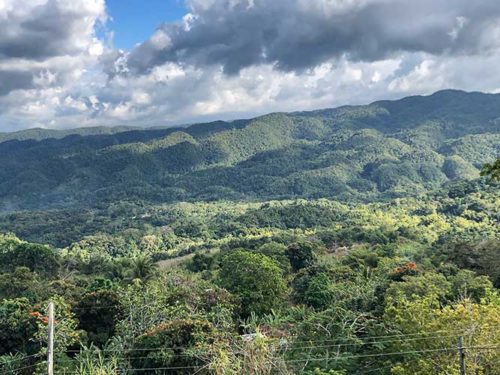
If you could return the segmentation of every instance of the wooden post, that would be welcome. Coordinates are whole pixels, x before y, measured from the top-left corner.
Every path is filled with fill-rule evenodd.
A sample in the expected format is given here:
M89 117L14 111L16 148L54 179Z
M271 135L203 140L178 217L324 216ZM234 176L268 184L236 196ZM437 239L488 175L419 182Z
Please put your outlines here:
M460 374L462 375L466 375L465 360L465 352L463 346L462 336L461 335L458 339L458 348L460 364Z
M54 375L53 368L53 361L54 339L54 303L50 301L48 308L48 342L47 359L47 363L48 375Z

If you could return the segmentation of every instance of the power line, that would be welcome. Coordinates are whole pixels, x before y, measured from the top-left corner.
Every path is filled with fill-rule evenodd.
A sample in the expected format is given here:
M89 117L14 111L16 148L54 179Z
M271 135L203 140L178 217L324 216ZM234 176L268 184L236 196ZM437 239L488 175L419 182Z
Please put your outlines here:
M302 342L308 343L309 342L331 342L341 340L351 340L355 339L362 340L368 340L382 338L405 337L409 337L431 335L435 335L441 333L461 333L466 334L468 330L438 330L436 331L430 331L418 333L409 333L407 334L403 333L391 335L374 336L356 337L348 338L340 338L329 340L307 340L295 341L295 343ZM492 329L500 329L500 325L494 325L489 328ZM483 329L486 330L488 329Z
M406 351L387 353L376 353L366 354L347 356L342 356L342 359L347 358L369 357L378 356L392 355L401 354L408 354L441 351L456 350L456 348L437 348L435 349L427 349L411 351ZM469 347L463 347L463 349L486 350L493 350L500 349L500 346L471 346ZM145 356L138 356L134 357L114 357L114 359L122 360L141 359L151 359L151 357ZM181 357L192 357L196 355L179 353L174 356ZM157 351L163 348L157 348L150 351ZM238 352L235 354L244 354L244 352ZM289 361L303 361L301 360L286 360ZM333 359L330 356L329 359ZM168 349L167 347L163 349Z
M375 372L375 371L379 371L391 368L395 365L393 364L389 365L391 366L386 366L377 368L364 371L358 374L358 375L362 375Z
M161 367L143 368L139 368L127 369L127 371L145 371L164 370L171 370L190 369L197 369L203 366L180 366L178 367Z
M494 345L490 346L479 346L463 347L463 349L468 349L485 350L493 350L500 349L500 346L498 345Z
M440 335L435 336L419 337L415 338L401 339L388 340L356 343L342 344L321 345L315 346L307 346L291 347L291 349L296 350L312 348L320 348L337 347L358 346L369 345L389 343L398 342L424 341L427 340L435 340L449 338L454 338L460 335L448 335L444 336Z
M457 348L441 348L407 351L403 351L384 353L377 353L354 355L342 355L335 357L306 358L304 359L288 359L290 360L283 359L283 363L298 363L302 362L333 361L348 359L380 357L396 355L416 354L438 352L448 352L455 351ZM196 369L202 368L204 366L172 366L170 367L166 366L164 367L150 367L126 369L126 371L144 371L167 370ZM500 345L488 345L462 347L463 349L480 351L483 350L500 350ZM11 370L6 370L10 373L18 371L36 366L35 364ZM388 368L393 366L382 367L382 368L373 369L360 373L363 374L368 373ZM134 357L137 359L146 359L150 357ZM119 357L115 359L130 359L134 358ZM79 374L77 371L72 374Z
M375 357L395 355L412 354L435 352L456 351L456 347L452 348L445 348L429 349L410 351L406 351L386 353L382 353L364 354L358 355L344 356L336 358L329 357L325 358L319 358L297 359L285 360L285 362L302 362L311 360L316 361L326 360L343 359L349 359L371 357ZM496 349L500 349L500 346L482 347L476 347L472 346L470 347L464 347L464 349L487 350Z
M37 366L37 364L33 364L31 365L22 367L9 370L5 370L9 373L11 373L19 371L30 368Z
M295 362L316 361L322 361L326 360L329 361L343 359L350 359L370 357L375 357L395 355L412 354L431 352L435 352L454 351L457 349L455 348L440 348L438 349L433 349L410 351L399 352L383 353L377 353L356 355L352 355L332 357L299 359L294 359L286 360L286 362Z
M441 331L435 331L433 335L422 337L406 337L411 336L423 335L424 334L380 336L367 337L364 342L356 343L334 343L338 340L307 341L301 341L291 342L292 345L296 343L326 343L331 342L334 344L326 345L315 345L294 347L290 347L290 350L295 350L311 348L345 347L350 346L356 346L371 345L395 342L399 342L403 343L416 341L437 340L441 338L453 338L463 334L464 331L456 331L458 334L450 335L444 335L446 336L435 334ZM171 350L175 350L188 349L188 347L180 346L176 346L174 347L165 347L143 348L117 349L103 349L99 352L127 352L148 351ZM400 336L401 338L391 340L373 341L365 341L378 337L382 338L385 337L395 337ZM66 353L78 353L82 350L66 350Z
M114 359L121 360L125 360L144 359L151 359L151 357L149 356L142 356L126 357L128 356L117 357L113 356L112 358ZM191 354L179 353L178 354L174 354L175 357L195 357L195 354ZM243 354L241 353L234 353L237 354ZM154 351L158 351L160 350L156 350Z
M350 359L372 357L377 357L397 355L436 352L444 352L455 351L457 348L441 348L437 349L420 350L410 351L405 351L385 353L380 353L361 355L357 355L337 357L331 357L313 358L301 359L283 360L284 363L294 363L314 361L333 361L343 359ZM144 371L167 370L196 369L204 368L202 366L180 366L176 367L158 367L138 368L126 369L126 371ZM500 346L472 346L468 347L464 347L464 349L487 350L500 350ZM388 368L393 366L384 367L370 370L360 373L363 374L368 373ZM78 372L74 373L78 375Z
M139 371L146 371L167 370L181 370L196 369L200 369L204 367L202 366L176 366L174 367L160 367L138 368L133 368L129 369L117 370L117 374L121 374L124 370L125 372L126 373L132 371L134 372ZM67 375L72 374L82 374L81 372L77 371L75 372L68 372L64 373Z
M24 356L21 358L16 358L14 357L8 360L10 362L22 361L26 360L30 358L42 356L40 355L42 354L38 353L36 354Z

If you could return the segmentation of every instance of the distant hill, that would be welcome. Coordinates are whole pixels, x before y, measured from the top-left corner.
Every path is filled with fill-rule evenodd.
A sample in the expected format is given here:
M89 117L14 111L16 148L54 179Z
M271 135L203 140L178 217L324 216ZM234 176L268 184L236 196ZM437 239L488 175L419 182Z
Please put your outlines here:
M371 200L404 196L436 188L451 180L476 178L481 165L500 155L500 95L445 90L429 96L414 96L395 101L381 101L363 106L350 106L306 112L275 113L248 120L212 123L164 129L94 128L63 132L35 129L18 133L0 134L0 206L2 210L41 209L54 207L90 206L113 201L173 202L182 200L311 198L332 197L342 200Z
M139 128L123 126L109 127L99 126L101 127L92 127L68 129L61 130L51 129L35 128L17 131L15 132L0 133L0 143L12 140L17 140L21 141L26 140L42 140L51 138L60 139L72 135L82 135L80 136L96 135L113 134L133 130Z

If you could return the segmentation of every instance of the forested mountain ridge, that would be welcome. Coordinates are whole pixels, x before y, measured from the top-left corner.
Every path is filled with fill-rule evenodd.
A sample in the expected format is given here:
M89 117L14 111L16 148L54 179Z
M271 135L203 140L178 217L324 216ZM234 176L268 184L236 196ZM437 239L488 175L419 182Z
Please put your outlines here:
M488 165L499 153L500 96L448 91L429 96L310 112L269 114L255 119L194 125L185 128L130 130L98 134L60 136L42 132L36 139L0 141L0 199L4 212L0 212L0 374L31 375L47 373L47 304L55 303L55 374L106 375L142 374L209 375L259 374L264 375L348 375L374 373L385 375L459 374L460 367L456 344L461 339L467 351L465 367L468 374L498 375L500 331L500 254L499 159Z
M53 138L58 139L64 138L71 135L79 135L83 136L90 135L116 134L117 133L135 130L138 128L124 126L110 127L101 126L99 127L89 127L72 129L58 130L54 129L34 128L12 132L0 132L0 143L13 140L23 141L24 140L41 140Z
M76 207L117 200L143 200L155 203L189 200L238 199L266 199L334 197L341 200L368 200L406 196L436 188L450 180L477 177L480 166L495 159L500 154L500 95L446 90L427 96L414 96L395 101L380 101L364 106L350 106L306 112L268 114L254 119L193 125L185 128L130 130L110 134L72 135L62 138L11 140L0 143L0 206L2 210L43 209L50 207Z

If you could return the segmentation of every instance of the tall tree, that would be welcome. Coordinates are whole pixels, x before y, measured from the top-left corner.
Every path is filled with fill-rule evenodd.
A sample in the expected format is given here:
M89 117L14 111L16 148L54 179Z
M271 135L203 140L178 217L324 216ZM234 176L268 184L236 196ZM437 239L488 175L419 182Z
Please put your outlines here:
M223 258L220 272L219 281L222 286L239 297L242 304L242 315L247 316L252 313L261 314L269 313L273 309L278 308L283 301L286 291L286 287L282 272L277 262L266 256L261 254L257 254L241 250L237 250L227 255Z

